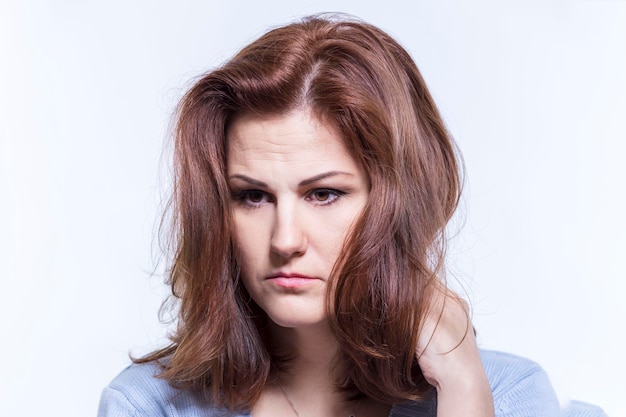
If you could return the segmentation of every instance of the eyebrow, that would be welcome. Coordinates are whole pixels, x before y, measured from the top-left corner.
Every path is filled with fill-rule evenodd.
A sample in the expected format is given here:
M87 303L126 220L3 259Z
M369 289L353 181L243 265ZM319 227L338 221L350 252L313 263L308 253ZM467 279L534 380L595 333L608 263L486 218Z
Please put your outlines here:
M267 189L267 184L244 175L238 174L236 174L229 177L231 179L239 179L244 181L252 185L260 187L266 187Z
M345 175L352 176L353 174L345 172L339 171L330 171L328 172L319 174L309 178L301 181L298 185L301 186L305 186L323 179L334 176L341 175Z
M334 176L341 175L345 175L352 176L353 174L347 172L339 171L331 171L322 173L306 179L302 180L297 186L304 186L309 185L323 179ZM245 175L240 174L236 174L229 177L231 179L239 179L244 181L252 185L260 187L268 187L266 183L254 179Z

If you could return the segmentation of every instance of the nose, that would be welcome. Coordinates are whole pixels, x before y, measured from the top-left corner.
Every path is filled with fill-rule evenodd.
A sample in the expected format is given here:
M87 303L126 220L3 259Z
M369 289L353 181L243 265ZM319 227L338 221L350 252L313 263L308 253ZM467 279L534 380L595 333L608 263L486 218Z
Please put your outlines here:
M305 253L308 245L306 234L296 209L295 204L277 204L276 209L275 216L271 239L271 248L272 252L281 257L287 259L296 256L300 256Z

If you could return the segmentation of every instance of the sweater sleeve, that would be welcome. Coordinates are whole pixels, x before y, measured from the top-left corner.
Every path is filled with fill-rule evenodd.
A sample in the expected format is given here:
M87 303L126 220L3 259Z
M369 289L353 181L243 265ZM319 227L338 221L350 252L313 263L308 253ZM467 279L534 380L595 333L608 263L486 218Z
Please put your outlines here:
M121 372L102 392L98 412L98 417L189 417L185 414L179 412L179 394L163 380L154 376L158 373L158 367L153 363L140 365L131 365Z
M607 415L600 407L590 404L579 401L571 401L563 410L562 417L607 417Z
M145 414L140 413L125 395L120 391L107 386L101 394L97 417L139 417Z
M160 371L155 363L148 363L144 364L133 364L124 370L102 391L97 417L250 417L249 413L243 412L232 412L216 407L200 393L193 392L188 390L179 390L172 387L164 379L156 377Z
M491 388L493 394L496 417L560 417L560 410L558 399L544 370L538 365L530 360L501 352L483 351L481 353L484 367L490 382Z

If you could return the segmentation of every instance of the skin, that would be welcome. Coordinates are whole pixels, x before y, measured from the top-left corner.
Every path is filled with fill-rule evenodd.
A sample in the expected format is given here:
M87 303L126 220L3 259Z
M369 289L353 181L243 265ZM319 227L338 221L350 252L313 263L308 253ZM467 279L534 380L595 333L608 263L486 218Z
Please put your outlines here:
M369 184L366 175L346 147L339 133L331 126L319 121L304 108L283 115L261 116L241 115L232 122L228 132L227 174L233 201L234 232L243 283L253 299L267 313L272 325L271 334L275 342L294 354L289 375L283 375L280 384L301 416L346 416L355 411L358 417L380 417L389 415L389 406L367 399L356 404L346 401L334 389L333 361L338 351L337 342L327 325L324 301L327 280L350 228L361 212L369 196ZM428 380L439 392L438 416L473 416L488 417L494 415L491 394L472 333L466 333L468 318L466 305L460 302L444 302L458 299L452 294L443 294L432 307L432 311L443 311L441 318L436 314L428 320L419 344L419 362ZM251 410L255 417L296 416L280 386L269 384ZM459 339L464 341L450 353L443 354L459 344Z
M433 300L418 342L418 362L427 381L437 389L437 417L463 416L468 417L491 417L495 415L493 399L491 389L481 361L478 347L469 317L468 304L446 288L442 290Z
M304 112L295 112L286 116L261 118L241 117L232 124L228 136L228 171L229 183L234 200L234 218L243 282L253 299L269 316L274 323L286 328L305 328L325 322L324 298L326 282L351 224L360 213L368 198L369 188L365 174L349 153L339 136L333 129L318 122ZM311 278L298 279L294 274Z

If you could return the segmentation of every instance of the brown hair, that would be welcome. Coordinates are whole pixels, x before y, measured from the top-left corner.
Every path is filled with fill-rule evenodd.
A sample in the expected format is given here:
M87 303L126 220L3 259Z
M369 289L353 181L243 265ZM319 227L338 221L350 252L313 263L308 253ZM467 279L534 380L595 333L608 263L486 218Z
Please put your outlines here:
M169 346L136 361L141 362L158 360L164 368L161 376L177 387L202 390L218 405L233 409L250 407L277 369L265 341L258 310L240 282L230 229L230 194L225 175L226 133L230 122L237 114L283 114L294 109L309 109L321 120L338 128L356 159L364 166L371 186L369 201L346 241L332 274L327 296L330 324L341 346L345 371L337 386L389 403L422 398L429 388L417 364L416 351L420 327L434 291L442 286L445 226L456 208L460 193L459 167L453 142L414 62L403 48L383 31L363 22L336 17L316 16L269 31L219 68L202 77L181 100L177 119L175 147L175 180L173 198L175 253L169 277L174 296L179 299L178 326Z

